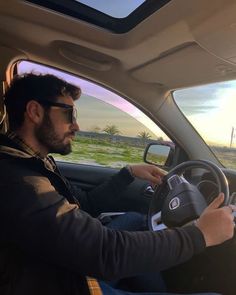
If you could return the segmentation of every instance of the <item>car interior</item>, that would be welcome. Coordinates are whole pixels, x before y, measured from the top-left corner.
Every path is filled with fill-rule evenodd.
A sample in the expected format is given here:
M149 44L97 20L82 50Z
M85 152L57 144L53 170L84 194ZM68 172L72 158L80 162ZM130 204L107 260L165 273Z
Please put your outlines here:
M104 206L104 213L118 214L129 211L141 212L148 215L150 230L159 230L166 227L181 226L197 218L203 210L222 190L225 194L224 205L236 203L236 141L235 137L236 117L236 2L232 0L145 0L129 1L27 0L0 1L0 125L2 134L8 130L7 116L4 105L4 93L15 75L27 72L52 73L81 87L82 95L77 106L80 129L72 157L55 157L62 173L72 185L88 191L106 180L127 164L142 162L155 164L168 173L163 186L155 188L145 181L137 179L122 193L121 201L117 204ZM236 294L236 237L219 246L212 247L183 264L163 272L169 292L182 293L214 291L224 294ZM178 197L181 193L188 204L184 210L179 205Z

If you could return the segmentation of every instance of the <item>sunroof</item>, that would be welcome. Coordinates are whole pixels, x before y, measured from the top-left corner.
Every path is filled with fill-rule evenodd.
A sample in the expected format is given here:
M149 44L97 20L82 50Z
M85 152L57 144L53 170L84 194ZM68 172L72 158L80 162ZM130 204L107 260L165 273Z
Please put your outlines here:
M116 1L108 0L74 0L74 1L82 3L108 15L117 18L124 18L131 14L134 11L141 5L146 1L144 0L114 0Z
M24 0L24 1L36 4L61 13L84 21L118 34L128 32L145 19L171 1L172 0Z

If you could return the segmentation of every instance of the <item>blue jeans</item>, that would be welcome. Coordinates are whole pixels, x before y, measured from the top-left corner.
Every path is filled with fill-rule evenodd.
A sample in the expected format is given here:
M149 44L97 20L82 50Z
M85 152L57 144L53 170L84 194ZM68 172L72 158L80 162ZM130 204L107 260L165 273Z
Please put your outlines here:
M143 214L136 212L129 212L122 215L119 215L116 217L109 218L104 225L107 227L117 230L137 231L143 231L148 230L147 221L147 216Z
M153 274L148 274L127 278L122 279L116 282L110 282L108 283L100 281L99 283L104 295L167 295L179 295L172 293L166 293L166 287L163 279L160 273L155 273ZM118 230L138 231L143 230L148 230L147 222L147 218L145 215L135 212L129 212L122 215L112 218L108 219L104 225L110 228ZM191 295L198 295L200 294L205 295L216 295L216 293L195 293Z

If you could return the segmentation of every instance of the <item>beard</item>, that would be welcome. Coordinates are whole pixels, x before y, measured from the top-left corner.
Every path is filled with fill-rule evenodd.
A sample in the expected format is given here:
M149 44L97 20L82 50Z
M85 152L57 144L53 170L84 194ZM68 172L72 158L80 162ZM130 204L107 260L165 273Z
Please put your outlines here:
M35 129L35 135L40 144L47 148L49 154L50 153L57 153L62 155L66 155L70 153L72 150L71 144L70 142L66 143L64 143L64 141L68 136L72 135L73 132L68 132L63 135L65 136L60 136L57 134L48 114L45 111L43 120L40 126Z

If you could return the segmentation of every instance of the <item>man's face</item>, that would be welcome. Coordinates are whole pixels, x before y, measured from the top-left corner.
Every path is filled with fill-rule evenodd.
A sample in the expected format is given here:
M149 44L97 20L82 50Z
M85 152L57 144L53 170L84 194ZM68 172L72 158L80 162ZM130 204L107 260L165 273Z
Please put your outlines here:
M71 143L72 145L72 140L75 136L75 132L79 130L79 127L76 121L71 120L72 109L55 106L49 106L48 110L45 109L43 119L40 125L36 127L35 131L35 135L40 144L46 149L47 149L48 153L58 153L64 155L68 154L72 151ZM75 103L71 97L59 97L56 102L64 104L73 107Z

